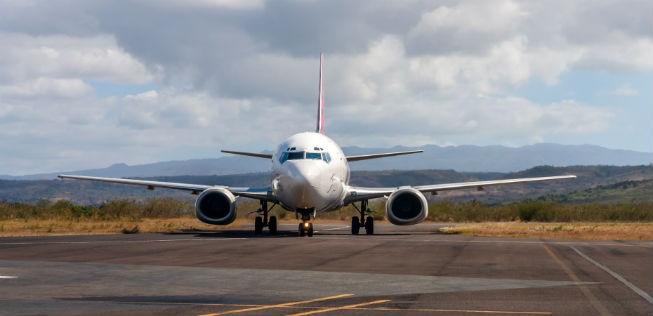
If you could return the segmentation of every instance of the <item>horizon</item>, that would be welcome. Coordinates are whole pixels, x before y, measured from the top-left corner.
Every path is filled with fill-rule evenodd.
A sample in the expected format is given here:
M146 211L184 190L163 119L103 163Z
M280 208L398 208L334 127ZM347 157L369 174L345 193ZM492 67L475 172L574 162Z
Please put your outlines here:
M509 0L448 2L430 1L285 2L277 1L193 1L178 3L143 1L104 3L74 0L63 4L47 1L1 3L0 38L4 44L0 54L0 140L0 174L30 175L60 170L87 170L122 162L133 165L179 160L217 158L218 148L246 151L268 150L293 133L314 128L320 51L325 53L324 72L326 131L341 147L383 148L424 144L521 147L542 143L569 145L582 144L648 153L653 152L653 34L649 31L653 16L652 1L621 2L616 0L532 3Z
M349 150L354 149L366 151L371 150L390 150L394 148L417 149L428 147L438 147L444 149L462 147L475 147L479 148L500 147L510 149L516 149L544 145L549 145L569 147L596 147L610 151L624 151L642 154L653 154L653 152L644 152L625 149L609 148L597 145L587 144L571 145L552 143L539 143L513 147L502 145L487 145L483 146L473 145L448 145L444 146L433 144L428 144L417 146L404 146L398 145L387 147L375 147L347 146L341 147L347 155ZM213 157L203 157L183 159L154 161L135 164L129 164L125 162L116 162L103 166L97 166L89 168L72 170L57 170L27 174L15 175L17 174L0 174L0 179L6 179L45 175L52 175L60 173L107 169L119 166L134 167L138 167L162 163L188 162L199 160L218 160L224 158L242 158L238 156L222 153L217 150L217 155ZM361 163L355 163L353 170L395 170L393 169L375 169L355 168ZM488 170L479 172L516 172L524 169L517 169L510 171L504 171ZM274 150L265 149L253 152L267 153L274 152ZM546 164L537 164L526 169L540 166L546 166ZM555 167L567 167L572 165L552 165ZM458 172L477 172L466 170L455 170ZM616 166L637 166L635 165L613 165ZM649 163L653 165L653 155ZM399 170L417 170L415 169L396 169ZM405 159L406 157L393 158L396 159ZM428 170L437 170L435 169L425 169ZM590 166L593 164L584 164ZM233 173L237 175L242 173Z

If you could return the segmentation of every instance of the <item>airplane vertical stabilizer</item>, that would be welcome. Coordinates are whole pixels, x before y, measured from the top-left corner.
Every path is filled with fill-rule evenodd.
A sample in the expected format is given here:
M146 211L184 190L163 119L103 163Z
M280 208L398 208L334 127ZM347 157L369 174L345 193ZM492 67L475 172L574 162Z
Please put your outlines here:
M319 84L318 110L317 111L317 123L316 132L321 134L325 134L325 129L324 106L324 100L323 77L323 53L321 53L320 56Z

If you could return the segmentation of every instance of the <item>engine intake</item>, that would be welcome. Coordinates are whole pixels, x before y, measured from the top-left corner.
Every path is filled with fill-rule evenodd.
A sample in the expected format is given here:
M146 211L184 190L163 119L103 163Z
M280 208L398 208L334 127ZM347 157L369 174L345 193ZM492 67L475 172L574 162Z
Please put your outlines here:
M232 223L236 218L236 206L235 202L236 198L231 192L223 188L210 188L202 192L197 199L195 205L197 218L204 223L216 225L226 225Z
M428 204L423 194L414 188L405 187L407 188L401 188L395 191L390 195L386 204L386 214L389 221L396 225L411 225L416 224L426 219L428 212Z

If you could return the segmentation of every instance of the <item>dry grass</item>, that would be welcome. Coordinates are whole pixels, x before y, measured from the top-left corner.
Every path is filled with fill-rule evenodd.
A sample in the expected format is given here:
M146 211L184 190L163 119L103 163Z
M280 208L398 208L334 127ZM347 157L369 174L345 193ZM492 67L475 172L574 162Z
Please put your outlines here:
M187 218L160 219L120 220L71 220L55 219L51 220L37 219L22 219L0 220L0 237L39 236L74 235L130 234L135 233L164 233L200 230L220 230L238 228L253 224L253 219L244 218L236 219L234 223L224 226L204 224L195 218ZM327 219L318 219L315 223L336 223L342 221ZM295 219L279 220L280 223L298 223Z
M509 222L499 222L497 223L477 223L463 224L441 228L440 231L449 234L460 234L476 236L527 238L568 239L603 240L653 240L653 223L561 223Z
M61 220L17 219L0 221L0 237L21 236L87 235L104 234L151 233L161 233L200 230L218 230L242 227L253 223L252 219L238 219L232 224L225 226L207 225L194 218L175 218L173 219L109 220ZM547 223L525 222L493 222L491 223L479 223L459 224L441 228L440 232L451 234L459 234L480 236L527 238L572 239L601 240L653 240L653 223ZM339 223L348 224L348 221L341 221L333 219L319 219L315 223ZM279 221L283 223L298 223L293 219Z
M176 218L174 219L153 219L131 220L41 220L36 219L24 220L8 220L0 221L0 237L19 236L43 236L66 235L85 235L108 234L135 233L153 233L174 232L194 230L217 230L238 227L250 222L247 220L237 220L230 225L224 226L207 225L193 218Z

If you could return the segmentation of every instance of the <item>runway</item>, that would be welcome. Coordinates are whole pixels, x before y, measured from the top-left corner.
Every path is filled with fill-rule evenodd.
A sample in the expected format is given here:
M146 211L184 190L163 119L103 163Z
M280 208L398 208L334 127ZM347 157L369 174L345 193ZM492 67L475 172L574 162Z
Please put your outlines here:
M653 315L653 243L649 241L581 241L487 238L437 234L438 224L422 224L406 227L377 224L375 236L351 236L345 223L316 224L313 238L296 238L296 224L281 224L278 236L254 235L249 229L165 234L0 238L0 315L374 315Z

